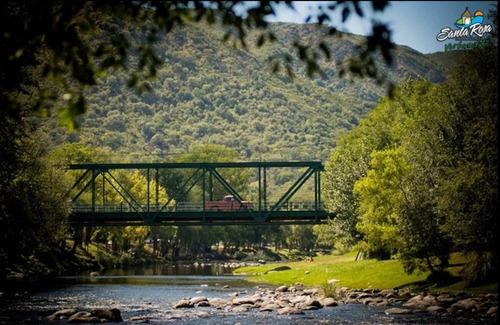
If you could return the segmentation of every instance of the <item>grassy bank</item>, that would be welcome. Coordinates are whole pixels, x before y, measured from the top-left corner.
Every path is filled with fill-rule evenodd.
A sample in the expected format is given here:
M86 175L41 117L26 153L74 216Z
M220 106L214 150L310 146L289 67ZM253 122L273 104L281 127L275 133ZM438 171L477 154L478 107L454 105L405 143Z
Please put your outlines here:
M330 280L335 279L339 281L336 286L357 289L363 288L388 289L397 287L402 289L421 290L425 289L430 291L443 292L467 291L476 292L489 292L496 293L498 289L498 282L478 287L468 288L459 276L461 267L465 261L463 257L457 255L452 257L451 262L452 267L447 270L455 277L446 284L429 283L426 279L430 273L416 273L409 275L404 272L402 264L400 260L377 261L372 259L355 261L356 251L343 255L327 255L315 257L311 263L306 261L264 265L255 267L245 267L235 270L234 274L245 275L251 275L248 281L278 285L291 285L298 282L311 287L322 287ZM268 271L280 266L287 266L291 269L264 274Z

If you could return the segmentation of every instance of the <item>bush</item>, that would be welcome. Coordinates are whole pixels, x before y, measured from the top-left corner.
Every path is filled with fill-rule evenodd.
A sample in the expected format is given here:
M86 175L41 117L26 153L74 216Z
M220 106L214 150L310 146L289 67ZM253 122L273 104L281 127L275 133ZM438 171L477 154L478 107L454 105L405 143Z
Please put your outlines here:
M247 257L247 254L244 253L240 251L238 251L234 253L233 258L239 261L240 261Z
M497 281L498 267L498 263L497 259L493 253L477 253L474 257L471 262L467 263L461 271L461 276L462 274L464 280L467 284L467 286L476 286L486 284L493 281Z
M115 267L114 266L114 262L112 258L110 256L100 254L97 258L98 263L102 269L111 268Z
M277 261L281 260L280 256L278 254L274 253L269 250L266 249L262 249L255 253L250 254L243 259L248 262L255 262L263 260L264 261Z
M124 253L120 256L119 263L122 267L129 267L134 265L134 258L128 254Z
M323 284L322 289L325 297L333 298L337 298L337 287L336 283L329 282L325 282L327 283Z

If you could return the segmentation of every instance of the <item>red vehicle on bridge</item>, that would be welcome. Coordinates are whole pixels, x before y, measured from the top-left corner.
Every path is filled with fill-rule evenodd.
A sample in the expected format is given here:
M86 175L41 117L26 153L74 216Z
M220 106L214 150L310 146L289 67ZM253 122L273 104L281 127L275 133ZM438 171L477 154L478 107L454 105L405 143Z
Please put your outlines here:
M227 211L250 210L254 208L251 201L237 201L233 195L225 195L223 201L209 201L205 202L205 210L212 211Z

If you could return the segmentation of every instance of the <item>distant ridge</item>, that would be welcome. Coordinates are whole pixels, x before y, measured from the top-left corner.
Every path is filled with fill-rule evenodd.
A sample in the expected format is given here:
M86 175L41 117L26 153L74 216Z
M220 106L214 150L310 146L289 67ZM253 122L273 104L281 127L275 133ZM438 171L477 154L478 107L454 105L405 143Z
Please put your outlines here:
M127 156L136 161L146 161L172 159L178 154L188 152L194 144L218 144L235 149L243 160L326 160L335 146L337 139L358 124L386 93L386 88L369 79L355 80L339 79L335 63L353 54L362 37L350 34L329 41L332 57L332 61L320 60L326 77L307 78L300 65L293 62L297 77L292 81L282 72L271 74L270 55L293 54L291 44L297 38L313 42L324 35L318 28L325 28L314 24L273 23L269 25L279 40L260 48L250 45L247 51L221 42L224 31L214 26L187 25L167 35L158 45L158 53L165 62L158 72L158 78L151 83L153 92L139 95L126 87L127 76L122 70L111 73L88 93L89 110L81 121L82 126L79 131L69 134L57 127L55 119L47 124L54 145L76 142L102 147L109 147L117 156L111 159L122 159ZM394 52L394 65L390 69L381 65L381 71L396 83L419 77L438 83L444 81L445 66L438 56L424 55L406 46L399 46ZM118 23L106 27L122 32L132 42L140 43L143 36L131 25ZM257 35L250 33L247 44L255 44Z

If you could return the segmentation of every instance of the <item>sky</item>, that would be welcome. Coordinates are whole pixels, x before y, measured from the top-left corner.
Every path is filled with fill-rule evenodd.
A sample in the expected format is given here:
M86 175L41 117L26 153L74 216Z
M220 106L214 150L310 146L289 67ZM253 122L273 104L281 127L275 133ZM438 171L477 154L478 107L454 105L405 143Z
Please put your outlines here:
M453 30L459 29L453 24L459 19L466 8L473 14L480 9L484 14L484 24L493 24L487 16L492 4L498 3L498 1L390 1L389 5L381 15L374 15L370 2L365 0L363 8L367 8L367 16L363 19L358 18L353 14L344 25L333 25L340 30L360 35L368 35L371 29L371 19L375 18L381 22L387 23L391 33L392 42L401 45L406 45L424 54L445 51L445 43L457 43L453 40L439 41L435 38L442 28L448 27ZM293 1L296 11L291 11L285 6L278 6L277 17L272 17L269 21L304 23L308 15L315 12L314 9L319 5L325 5L330 1Z

